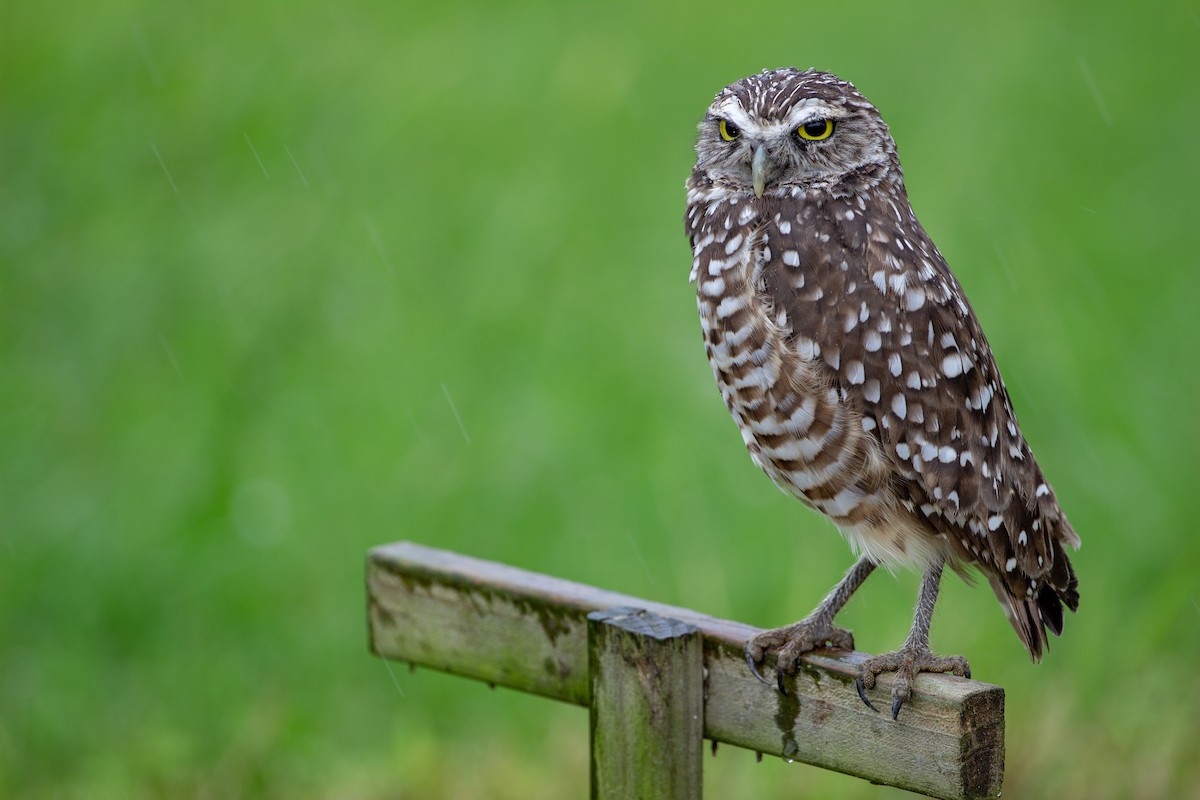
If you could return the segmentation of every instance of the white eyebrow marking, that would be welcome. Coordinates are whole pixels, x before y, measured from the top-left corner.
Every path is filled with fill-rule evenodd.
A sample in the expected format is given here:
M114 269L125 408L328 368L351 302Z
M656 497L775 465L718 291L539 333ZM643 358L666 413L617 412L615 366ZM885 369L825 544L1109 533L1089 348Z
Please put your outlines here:
M720 99L710 107L711 113L717 117L727 119L744 132L757 137L772 136L789 133L796 128L810 121L821 119L839 120L847 115L846 109L817 98L807 98L797 103L783 119L765 119L758 115L747 110L736 96L731 95Z

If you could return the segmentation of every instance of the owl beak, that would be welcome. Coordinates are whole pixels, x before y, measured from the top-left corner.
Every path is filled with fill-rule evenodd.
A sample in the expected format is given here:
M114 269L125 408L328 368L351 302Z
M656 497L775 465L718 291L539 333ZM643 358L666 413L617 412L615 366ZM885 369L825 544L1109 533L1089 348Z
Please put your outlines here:
M753 186L756 197L762 197L765 188L766 178L766 173L768 162L768 155L764 145L759 145L755 151L751 164Z

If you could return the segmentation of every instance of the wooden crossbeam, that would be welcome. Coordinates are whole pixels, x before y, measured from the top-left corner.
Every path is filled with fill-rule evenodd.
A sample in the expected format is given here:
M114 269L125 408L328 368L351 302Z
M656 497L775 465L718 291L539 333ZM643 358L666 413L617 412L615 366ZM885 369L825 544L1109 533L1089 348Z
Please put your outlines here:
M748 671L743 654L743 642L761 631L751 626L409 542L397 542L372 549L368 554L367 577L370 648L375 654L587 707L592 706L592 679L589 673L588 613L618 608L639 609L697 628L703 641L703 735L708 739L826 768L938 798L996 797L1002 785L1004 758L1004 692L1000 687L946 675L919 674L913 695L896 721L863 705L854 687L857 666L867 654L829 651L805 655L798 673L788 680L786 695L757 681ZM887 709L892 676L885 674L879 678L877 706Z

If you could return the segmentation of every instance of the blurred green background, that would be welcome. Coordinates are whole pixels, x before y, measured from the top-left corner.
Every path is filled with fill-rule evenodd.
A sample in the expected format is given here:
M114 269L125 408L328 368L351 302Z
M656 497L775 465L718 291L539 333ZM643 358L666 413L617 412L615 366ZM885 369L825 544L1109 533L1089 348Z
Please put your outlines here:
M1018 3L940 8L923 4L611 3L108 2L89 7L6 3L0 27L0 797L559 798L587 795L586 711L382 661L366 654L362 564L369 545L405 538L767 627L790 622L811 608L852 560L833 528L772 487L749 461L703 360L681 218L695 124L718 88L764 66L822 66L853 80L883 111L898 142L915 208L966 287L997 352L1026 433L1085 543L1077 556L1082 605L1043 665L1031 667L991 593L948 578L934 628L934 648L970 656L976 676L1008 689L1007 797L1200 797L1200 544L1197 218L1200 12L1187 3ZM708 797L906 797L905 793L727 747L705 762ZM867 585L842 616L867 651L894 649L907 631L916 575L879 576Z

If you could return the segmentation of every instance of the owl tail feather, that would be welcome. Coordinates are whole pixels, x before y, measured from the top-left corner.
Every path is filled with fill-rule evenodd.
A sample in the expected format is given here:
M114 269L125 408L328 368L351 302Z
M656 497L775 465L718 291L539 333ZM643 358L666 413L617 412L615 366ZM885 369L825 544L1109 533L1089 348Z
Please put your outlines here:
M1054 565L1035 597L1018 596L1006 581L995 575L989 581L1011 624L1035 663L1041 660L1044 651L1048 651L1049 643L1048 632L1058 636L1062 634L1064 618L1063 610L1064 606L1073 612L1077 610L1079 600L1077 578L1061 545L1056 542L1054 546Z

